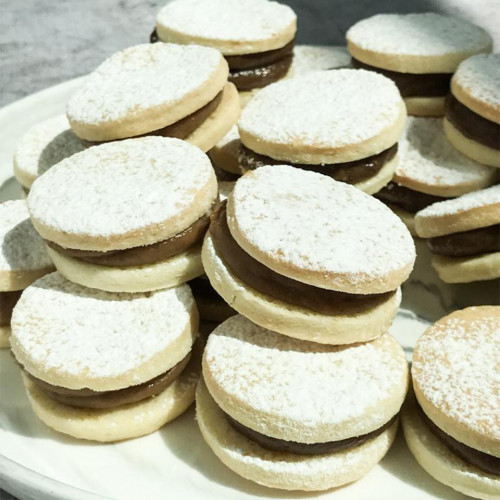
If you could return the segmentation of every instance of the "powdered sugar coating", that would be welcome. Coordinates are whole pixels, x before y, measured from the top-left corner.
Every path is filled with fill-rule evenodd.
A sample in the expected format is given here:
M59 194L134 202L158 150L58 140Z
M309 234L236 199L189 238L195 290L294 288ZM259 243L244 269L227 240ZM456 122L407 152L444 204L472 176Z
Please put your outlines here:
M150 136L108 143L90 148L61 162L35 181L28 197L28 203L31 214L36 220L60 232L105 237L120 235L168 220L192 205L200 191L215 175L208 157L196 147L177 139ZM194 214L193 222L201 214Z
M45 243L35 230L30 220L27 206L24 200L5 201L0 204L0 271L11 271L36 270L51 267L52 263L47 253Z
M315 72L299 77L274 83L261 90L249 103L243 111L238 125L240 133L244 132L258 139L276 144L292 144L296 142L309 146L337 148L366 141L375 137L394 124L400 115L401 105L401 97L397 88L391 80L377 73L363 70L339 69L334 71Z
M350 424L361 417L375 422L381 419L379 406L399 392L403 398L407 367L403 351L390 335L384 335L371 342L339 346L324 345L295 339L260 327L239 314L230 318L216 328L209 337L204 354L204 366L211 380L225 395L260 414L259 420L275 419L284 420L291 426L297 425L310 429L306 434L314 434L316 426Z
M433 118L426 118L408 117L405 134L399 143L400 151L400 161L396 171L396 176L405 178L411 181L430 186L445 187L451 187L463 185L470 183L486 183L495 181L496 169L478 163L468 158L455 149L446 138L443 131L441 119Z
M453 421L481 434L500 441L500 373L498 369L498 363L500 359L500 307L474 307L453 313L434 324L419 338L413 356L412 374L415 383L427 401L441 413Z
M494 108L496 108L500 115L500 54L480 54L469 58L461 63L452 79L474 99Z
M293 76L298 76L312 71L327 70L344 66L349 66L351 58L345 46L326 46L304 45L297 45L294 49L294 57L289 72Z
M30 181L26 187L30 187L32 183L37 177L62 160L72 155L85 149L81 140L72 131L65 115L61 114L48 119L31 127L22 138L16 149L14 156L15 170L20 172L22 177L21 182L25 179Z
M418 212L417 217L421 219L428 218L439 217L467 212L469 210L484 207L498 205L500 209L500 184L485 189L466 194L456 198L435 203ZM499 219L500 217L500 210L499 211Z
M399 55L434 56L453 54L463 52L478 52L488 47L491 43L491 38L485 30L461 18L428 12L429 13L395 14L379 14L360 21L353 25L347 32L346 36L348 40L362 49L383 53Z
M106 60L92 73L87 77L83 85L70 99L67 106L67 114L70 120L88 124L100 124L118 120L160 106L170 106L182 101L186 96L194 92L212 77L218 70L222 57L219 51L206 47L158 43L137 45L116 53Z
M134 294L106 292L87 288L69 281L57 272L45 276L26 289L14 310L12 320L12 341L14 356L27 367L34 365L46 371L54 371L62 377L94 379L118 377L146 362L167 348L181 336L189 323L191 310L194 306L194 299L187 285L160 291Z
M238 180L231 196L234 209L234 222L228 217L229 227L236 225L252 249L276 259L281 263L294 269L302 269L345 277L353 284L361 285L382 279L391 272L412 266L415 258L415 249L411 235L398 217L383 204L374 198L349 185L319 174L283 165L262 167ZM336 281L332 278L331 285L334 290Z
M291 24L295 23L296 16L292 9L286 5L274 1L262 0L176 0L169 3L158 12L157 19L157 24L190 36L198 37L208 40L220 40L237 42L267 40L287 29Z

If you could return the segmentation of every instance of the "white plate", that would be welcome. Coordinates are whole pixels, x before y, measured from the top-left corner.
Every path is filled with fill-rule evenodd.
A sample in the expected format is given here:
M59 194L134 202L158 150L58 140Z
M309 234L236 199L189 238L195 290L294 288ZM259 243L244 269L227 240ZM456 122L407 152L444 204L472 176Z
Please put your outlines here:
M39 421L32 412L23 388L19 371L9 352L0 350L0 487L24 500L91 499L103 498L128 499L187 498L191 499L282 498L318 497L339 500L365 499L376 500L389 499L422 500L436 498L453 500L466 498L435 481L418 466L407 449L401 434L383 461L361 480L346 487L320 494L291 493L268 489L245 480L230 471L219 461L204 442L195 423L192 409L175 421L150 436L116 444L108 445L81 442L54 432ZM0 110L0 201L20 196L20 190L12 176L12 153L17 142L29 126L63 111L68 97L80 84L80 80L73 80L28 97ZM401 311L391 330L410 356L415 341L428 324L411 313ZM417 280L411 303L416 303L420 281Z

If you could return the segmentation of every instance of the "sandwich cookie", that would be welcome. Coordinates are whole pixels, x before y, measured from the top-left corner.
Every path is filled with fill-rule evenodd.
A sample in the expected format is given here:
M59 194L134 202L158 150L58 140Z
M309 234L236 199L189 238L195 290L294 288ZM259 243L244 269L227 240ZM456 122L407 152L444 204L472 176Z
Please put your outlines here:
M413 240L403 223L381 202L344 183L337 182L328 177L287 166L267 166L246 174L237 181L233 191L213 216L202 250L203 265L213 287L234 309L259 325L293 337L328 344L345 344L370 340L385 332L392 322L400 302L399 285L406 280L413 266L415 255Z
M227 62L217 50L194 45L186 46L171 44L144 44L128 48L111 56L86 78L84 84L70 99L67 106L67 115L73 131L90 144L145 135L153 135L183 139L205 151L209 150L217 141L225 135L239 117L239 103L236 88L227 82L228 70Z
M500 54L485 54L472 57L461 63L451 81L451 92L446 100L444 124L444 130L449 141L462 153L479 162L500 168Z
M229 65L229 79L242 94L243 101L248 99L254 91L280 79L286 75L292 62L296 29L296 16L292 9L286 5L274 1L262 0L177 0L169 3L158 12L156 23L156 33L152 35L160 41L182 44L197 44L214 48L221 52Z
M62 114L46 120L30 128L22 138L15 151L13 160L15 177L22 187L26 195L29 191L34 180L58 162L72 155L85 149L84 143L74 133L70 128L66 115Z
M51 260L47 253L43 240L35 230L29 218L28 209L24 200L6 201L0 204L0 348L9 347L10 326L12 313L14 307L25 288L45 274L51 272L54 268Z
M410 117L407 122L405 133L400 142L400 151L401 161L397 168L392 181L375 195L379 199L388 205L405 223L412 234L416 236L414 219L415 213L436 202L455 197L492 185L497 179L497 170L478 163L464 156L451 145L444 135L441 119L435 118Z
M439 276L445 283L464 283L500 278L500 184L489 188L464 195L455 199L443 201L433 204L416 214L415 221L415 228L418 236L426 238L432 257L431 261Z
M391 180L398 163L397 142L404 129L406 109L396 86L390 80L379 74L365 70L340 69L330 71L316 72L270 85L258 93L243 111L238 126L242 144L239 155L240 168L244 171L253 170L261 166L286 163L299 168L321 173L340 181L349 183L370 194L377 192Z
M500 421L499 417L500 397L500 386L498 374L498 361L500 357L500 306L480 306L457 311L441 319L427 330L419 339L415 348L411 372L416 399L412 398L404 407L402 415L403 430L409 448L420 465L434 478L458 491L476 498L492 500L500 498Z
M428 13L396 14L380 14L360 21L352 26L346 33L348 47L354 67L375 71L388 77L396 83L404 99L410 115L425 116L442 116L444 111L444 102L449 89L451 77L461 61L473 55L492 51L492 39L486 31L463 19L430 12Z
M239 315L229 319L214 330L209 337L203 357L203 379L197 389L197 420L204 438L221 461L232 470L246 478L269 487L291 490L325 490L355 481L364 475L378 463L391 446L397 429L398 414L405 397L409 378L407 361L400 345L387 333L371 342L342 346L329 346L293 339L265 329Z
M28 204L35 227L48 244L49 252L58 270L68 279L82 285L107 291L130 292L141 292L176 286L203 274L200 253L201 242L209 224L210 212L217 198L217 181L208 157L196 147L177 139L158 137L145 137L95 146L62 161L34 182L28 198Z

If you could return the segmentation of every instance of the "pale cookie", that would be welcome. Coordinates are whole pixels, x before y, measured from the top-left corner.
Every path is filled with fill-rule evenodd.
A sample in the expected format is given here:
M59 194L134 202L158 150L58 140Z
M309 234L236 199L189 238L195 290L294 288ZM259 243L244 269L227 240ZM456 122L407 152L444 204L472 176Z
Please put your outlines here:
M16 148L14 155L14 173L18 181L24 188L29 189L37 177L62 160L86 148L83 143L71 130L66 116L62 114L43 121L31 127L22 138Z
M495 252L491 253L485 253L469 257L451 257L443 255L431 255L431 261L432 265L438 274L441 280L447 283L468 283L476 281L482 281L500 278L500 252Z
M223 170L236 175L241 175L241 170L239 166L239 151L241 142L239 135L238 128L235 124L226 135L216 143L214 147L208 152L208 154L214 165Z
M146 134L173 124L198 110L213 100L226 84L228 75L228 66L220 52L211 48L194 45L187 46L171 44L158 43L133 46L111 56L86 78L82 86L70 99L67 106L67 115L72 128L79 137L89 141L106 141Z
M323 45L319 46L313 45L297 45L294 49L294 57L289 71L286 77L297 77L312 71L328 70L338 68L350 66L350 56L345 46L331 46Z
M292 9L286 5L274 1L260 0L177 0L169 3L159 11L157 16L156 29L161 41L183 44L197 44L216 48L226 55L250 54L268 51L283 47L294 38L296 30L296 16Z
M412 116L431 117L439 117L443 116L445 107L445 97L417 97L405 97L404 100L408 114Z

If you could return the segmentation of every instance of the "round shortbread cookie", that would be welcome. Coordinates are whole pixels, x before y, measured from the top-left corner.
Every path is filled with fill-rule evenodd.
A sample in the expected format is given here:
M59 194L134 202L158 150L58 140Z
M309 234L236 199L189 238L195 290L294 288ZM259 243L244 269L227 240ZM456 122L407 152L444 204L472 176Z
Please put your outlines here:
M13 160L14 166L14 173L19 183L25 188L29 189L37 177L62 160L85 149L83 142L74 133L70 128L66 115L62 114L46 120L31 127L22 138L15 151Z
M156 396L139 402L105 410L88 410L64 405L50 398L29 379L24 376L24 382L32 408L36 414L45 424L59 432L78 438L102 442L111 442L138 437L154 432L186 411L195 399L195 392L201 369L201 346L198 341L193 347L193 354L189 362L178 378L173 381L166 389Z
M489 147L464 135L445 117L443 120L443 128L447 138L454 147L463 154L476 161L483 164L495 167L500 168L500 151Z
M208 338L203 357L203 376L209 392L222 410L243 425L267 436L302 443L321 443L341 440L375 431L391 420L399 411L405 397L409 379L408 366L403 349L392 336L385 334L368 343L360 343L347 346L328 346L294 339L260 327L241 315L230 318L216 328Z
M227 134L215 144L213 148L208 153L208 154L214 165L228 172L239 175L242 173L239 164L239 159L240 139L237 125L233 125Z
M445 97L406 97L404 100L408 115L414 116L431 117L439 117L444 115L445 103Z
M357 22L346 33L348 48L352 56L364 63L389 70L405 73L453 73L460 62L474 54L492 51L492 39L485 30L463 19L436 13L426 13L398 14L379 14Z
M242 143L254 151L276 159L297 163L324 164L347 162L371 156L387 149L397 142L404 128L406 109L396 85L386 77L370 71L350 69L313 72L303 76L274 83L260 90L243 111L238 125Z
M395 172L400 162L399 155L396 154L392 159L385 163L379 172L374 176L357 183L353 184L358 189L370 195L375 194L388 184L393 178Z
M465 462L447 448L432 432L424 422L420 416L414 402L408 401L403 408L401 418L404 435L409 449L422 468L438 481L460 492L473 497L488 500L497 500L500 496L500 480L497 476L491 475Z
M500 306L479 306L457 311L443 318L427 329L418 340L414 351L411 370L415 394L420 405L429 418L443 431L465 445L500 458L500 421L498 411L500 404L500 381L498 375L498 361L500 357Z
M0 349L6 348L10 348L10 340L11 330L10 326L6 325L4 326L0 326Z
M432 265L437 272L441 280L447 283L466 283L478 281L482 281L500 278L500 252L493 252L476 256L459 258L437 255L431 255L431 261Z
M150 136L109 143L93 147L64 160L34 182L28 198L28 206L36 229L43 237L64 247L98 251L115 250L147 245L168 239L188 227L209 211L217 196L217 180L208 157L196 147L177 139Z
M97 391L116 390L146 382L170 369L187 355L197 335L198 321L197 309L189 287L185 285L166 290L137 294L111 293L90 289L68 281L60 273L52 273L40 279L24 291L14 310L11 324L12 330L11 340L12 350L18 362L34 377L53 385L74 389L88 388Z
M292 63L286 77L297 77L309 72L327 70L343 67L349 67L351 58L345 46L327 46L305 45L297 45L294 49L294 55Z
M274 1L262 0L177 0L169 3L159 11L156 21L156 30L161 41L183 44L197 44L212 47L219 50L225 55L239 55L263 52L280 48L286 45L294 38L296 30L296 16L292 9L286 5Z
M410 274L415 258L415 249L411 236L402 222L381 202L349 185L319 174L283 165L261 167L246 174L236 182L234 189L228 198L227 217L231 233L239 245L250 255L277 273L317 287L359 294L381 293L396 289Z
M474 112L487 119L496 123L500 123L500 54L482 54L470 58L464 61L460 64L451 81L451 90L454 96L463 104Z
M203 274L203 269L199 245L195 245L187 250L166 260L140 266L113 267L98 265L72 258L49 248L48 251L58 271L69 280L87 287L112 292L125 292L129 293L144 292L175 287Z
M164 128L193 113L215 98L226 84L229 70L227 63L218 51L210 48L193 45L188 46L158 43L133 46L116 53L106 60L84 80L82 87L70 98L67 107L67 115L72 128L79 137L89 141L106 141L140 135Z
M349 344L355 342L369 341L383 333L390 327L401 302L401 294L399 290L384 302L371 308L364 309L355 305L350 307L345 304L339 305L336 314L326 315L281 301L252 289L231 273L215 250L211 235L207 234L202 251L202 258L205 271L215 289L232 308L261 326L299 339L326 344Z
M30 219L27 206L24 200L6 201L0 204L0 292L22 290L42 276L52 271L54 267L46 249L45 243L36 231Z
M200 382L196 394L196 412L198 425L205 440L212 450L225 465L241 476L268 487L289 490L319 491L332 488L355 481L369 472L385 455L393 443L398 426L397 421L378 436L357 447L329 454L319 455L300 455L267 450L247 438L233 428L210 395L204 384Z
M495 182L497 178L497 170L477 163L464 156L453 147L446 138L442 129L442 120L434 118L417 118L409 117L405 132L400 143L400 152L401 160L394 176L394 181L399 184L415 191L443 197L454 197L487 187Z
M407 228L410 233L413 237L417 237L415 226L415 215L401 208L396 206L389 203L385 204L400 218Z
M485 189L466 194L457 198L435 203L418 212L415 217L415 224L417 233L420 237L429 238L466 231L479 228L486 227L500 223L500 184Z

